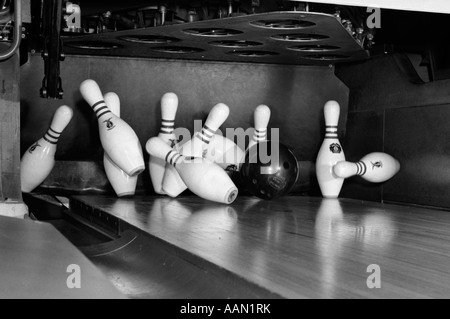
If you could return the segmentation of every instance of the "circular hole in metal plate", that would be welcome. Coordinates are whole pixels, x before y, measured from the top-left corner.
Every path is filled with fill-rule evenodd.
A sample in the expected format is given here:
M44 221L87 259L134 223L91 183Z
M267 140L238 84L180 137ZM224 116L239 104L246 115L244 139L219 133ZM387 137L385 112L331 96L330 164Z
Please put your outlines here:
M287 48L287 49L296 51L305 52L324 52L335 51L341 49L340 47L331 45L299 45L297 46L292 46Z
M67 43L64 45L71 47L81 49L102 50L108 50L121 48L122 46L118 44L99 41L81 41L77 42L73 42Z
M259 42L254 41L238 40L224 40L222 41L215 41L208 43L211 45L222 47L237 48L245 48L259 46L264 44Z
M232 29L220 28L195 28L191 29L187 29L182 31L184 32L191 35L204 36L215 37L226 36L230 36L239 34L244 33L241 31Z
M173 46L168 46L166 47L158 47L151 49L154 51L163 53L178 54L182 54L195 53L202 52L205 50L198 48L193 47Z
M154 35L131 35L127 36L122 36L118 38L123 41L139 43L152 44L167 44L174 43L182 41L181 40L177 38L164 36Z
M320 54L316 54L314 55L307 55L302 57L304 58L313 60L326 61L331 61L342 60L350 58L350 56L344 55L340 55L334 54L336 55Z
M230 54L243 57L264 57L278 55L278 53L269 51L265 51L249 50L235 50L228 53Z
M308 21L304 20L292 19L280 19L276 20L260 20L249 22L253 25L259 27L273 29L299 29L303 28L312 27L316 25L315 23Z
M329 36L318 34L298 33L296 34L280 34L271 36L272 39L284 41L295 42L308 42L324 40L329 38Z

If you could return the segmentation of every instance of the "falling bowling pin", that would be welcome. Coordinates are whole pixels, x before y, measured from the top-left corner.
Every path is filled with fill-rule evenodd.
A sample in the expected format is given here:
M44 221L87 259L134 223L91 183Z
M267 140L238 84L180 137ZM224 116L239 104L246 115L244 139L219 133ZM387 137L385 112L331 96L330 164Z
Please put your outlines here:
M252 138L249 143L248 149L259 142L267 140L267 129L271 114L270 108L266 105L260 105L254 109L254 132Z
M338 124L340 112L340 105L335 101L328 101L324 107L324 113L326 128L326 134L318 154L316 161L316 175L322 195L326 198L337 198L343 185L344 178L338 177L334 174L333 169L334 165L339 162L345 161L345 157L343 149L338 138Z
M214 137L215 133L228 117L230 111L228 106L222 103L217 103L211 110L203 126L201 131L196 133L192 139L180 146L179 151L183 156L205 157L210 146L210 140ZM171 197L176 197L188 188L179 175L176 169L171 165L166 165L166 169L164 175L162 187L164 192Z
M106 175L110 183L118 197L133 196L135 193L138 175L130 176L121 169L111 160L106 152L104 152L103 162ZM106 104L109 108L112 113L118 117L120 117L120 100L117 94L113 92L109 92L104 95L104 100Z
M178 98L176 94L170 92L164 94L161 100L161 107L162 123L160 131L158 137L164 141L167 145L173 146L177 139L174 132L174 123L177 110L178 106ZM157 194L166 194L162 189L162 183L165 171L166 163L164 159L160 159L150 155L149 164L149 172L152 183L154 190Z
M158 137L154 137L149 139L146 145L147 152L151 155L165 160L174 167L187 187L198 196L208 200L226 204L232 203L236 198L238 194L238 190L226 172L215 163L200 157L186 157L174 150L162 140Z
M65 105L61 105L55 112L50 125L45 135L28 148L21 160L21 190L26 193L31 192L45 180L51 172L55 164L55 160L54 158L57 148L57 143L60 136L73 117L73 110L69 107Z
M208 152L204 157L213 161L224 169L230 170L230 168L234 168L235 171L239 170L241 164L245 159L245 151L230 139L220 135L216 134L211 141L211 147L208 148ZM267 140L267 128L270 118L270 110L268 106L264 105L259 105L254 112L254 121L255 129L249 144L248 149L259 142Z
M360 161L354 163L346 161L339 162L333 167L333 171L336 176L342 178L346 178L357 175L370 182L377 183L385 182L397 174L400 169L400 163L393 157L387 153L379 152L374 152L364 156Z
M238 170L242 161L244 160L245 153L239 146L230 139L224 136L217 134L215 134L211 141L204 158L208 159L214 162L224 169L233 170ZM230 169L233 167L235 169Z
M98 119L100 140L104 150L113 162L127 174L133 176L140 174L145 168L141 145L137 136L133 129L123 120L112 113L103 99L103 96L99 87L95 81L89 79L82 82L80 86L80 91L83 97L93 109Z

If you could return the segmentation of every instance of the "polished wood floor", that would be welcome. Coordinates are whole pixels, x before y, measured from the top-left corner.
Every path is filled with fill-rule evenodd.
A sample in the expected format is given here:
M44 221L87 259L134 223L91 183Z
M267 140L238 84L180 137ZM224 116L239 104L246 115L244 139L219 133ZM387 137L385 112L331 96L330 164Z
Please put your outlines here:
M166 197L137 197L126 199L103 196L74 196L73 200L79 201L116 217L151 235L179 248L189 256L196 256L278 296L286 298L450 298L450 212L424 208L366 202L346 199L335 200L300 196L284 197L269 202L252 197L239 197L231 206L216 204L195 197L182 197L174 199ZM374 283L378 274L380 288L369 288L368 283Z

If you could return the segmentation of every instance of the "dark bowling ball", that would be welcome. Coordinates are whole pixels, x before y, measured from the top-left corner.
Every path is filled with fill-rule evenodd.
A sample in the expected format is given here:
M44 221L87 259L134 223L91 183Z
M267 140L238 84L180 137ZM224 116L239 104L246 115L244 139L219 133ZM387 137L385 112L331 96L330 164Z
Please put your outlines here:
M299 168L297 159L291 150L286 146L280 143L272 143L272 141L265 141L255 145L246 151L245 160L241 165L240 170L240 176L243 183L248 192L258 197L270 200L288 194L291 190L296 182L298 175Z

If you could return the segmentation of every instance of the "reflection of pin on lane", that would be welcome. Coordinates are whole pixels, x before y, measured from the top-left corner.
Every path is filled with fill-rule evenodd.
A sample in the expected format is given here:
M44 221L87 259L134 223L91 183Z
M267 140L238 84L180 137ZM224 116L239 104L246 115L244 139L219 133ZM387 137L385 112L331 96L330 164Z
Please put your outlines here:
M179 151L182 155L187 156L203 157L205 156L211 140L215 133L228 117L230 111L228 106L222 103L219 103L212 108L201 131L196 133L193 138L182 145L179 149ZM173 166L169 165L166 169L164 174L162 190L171 197L175 197L182 193L187 187L185 183L179 178L177 171Z
M362 212L358 209L356 218L349 209L345 219L344 218L343 210L338 199L323 199L316 218L316 236L325 242L321 243L325 246L332 245L340 245L346 242L360 242L364 244L364 248L368 251L376 249L381 249L388 248L393 239L396 235L397 229L389 215L375 208L369 207L365 207Z
M340 287L339 278L339 273L341 258L340 254L342 253L346 235L339 230L340 226L343 222L344 214L340 203L338 199L323 198L317 213L315 223L315 244L319 258L318 270L321 278L321 294L327 298L335 298Z
M73 117L73 111L70 107L63 105L58 108L55 112L51 123L45 135L28 148L21 160L21 186L22 192L30 192L42 183L48 176L56 163L54 158L57 148L57 143L60 136Z
M244 206L241 211L245 214L248 212L251 212L258 207L258 204L262 202L262 199L256 197L250 196L245 196L242 200L244 204Z
M164 229L164 232L171 233L172 229L168 228L165 222L165 218L163 215L163 211L165 206L171 199L168 197L156 197L149 200L153 203L150 209L143 214L141 214L141 220L143 224L145 224L146 229L150 231L157 233Z
M213 203L206 203L193 212L189 218L185 219L181 229L183 232L191 235L182 237L186 242L186 244L193 248L202 255L208 251L214 260L218 258L224 261L228 260L233 260L236 256L237 248L248 245L248 242L243 243L242 238L239 234L238 216L234 208L230 205L220 205ZM250 267L251 258L251 254L246 256L246 265ZM259 269L264 268L259 264Z
M237 223L238 216L236 210L232 206L218 205L212 204L214 205L208 205L201 209L194 212L190 217L188 221L191 225L198 229L198 227L202 224L209 228L213 228L222 231L231 231Z
M337 198L341 190L343 184L344 178L341 178L334 175L333 168L336 163L341 161L345 161L345 156L342 147L338 138L338 123L340 112L340 105L335 101L328 101L324 107L324 113L326 128L326 134L318 154L316 161L316 174L322 195L326 198Z
M316 219L316 231L320 231L319 235L323 235L330 236L330 232L332 231L333 225L342 222L343 218L343 210L340 203L338 199L329 199L325 198L321 200L320 208L319 207Z
M174 132L174 128L175 118L178 106L178 98L176 94L170 92L164 94L161 100L161 114L162 122L160 130L158 137L164 141L167 145L173 146L177 139ZM152 183L154 190L157 194L164 194L164 191L162 189L162 183L165 171L166 164L164 160L160 159L150 156L149 163L149 172Z
M370 182L377 183L385 182L397 174L400 169L400 163L390 155L382 152L373 152L365 156L359 161L355 163L349 162L347 161L339 162L334 166L333 171L335 175L342 178L346 178L357 175Z
M182 233L185 231L185 227L186 222L190 217L192 213L192 209L189 205L185 205L180 201L167 197L158 197L153 199L153 204L150 212L147 216L146 223L146 228L153 233L163 236L163 238L168 234L175 237L177 233Z
M130 176L121 169L111 160L106 152L104 152L103 162L106 175L110 183L118 197L133 196L135 193L137 182L138 175ZM117 94L113 92L109 92L104 95L104 100L106 104L109 108L112 113L118 117L120 117L120 100Z
M367 249L375 250L373 249L385 249L389 248L394 239L397 235L397 229L390 215L379 211L375 208L371 208L369 213L365 214L361 223L363 229L362 240Z
M165 198L167 201L161 203L161 219L164 223L165 230L171 231L175 231L178 229L182 228L186 221L191 215L192 211L190 207L182 204L181 202L175 199Z
M114 213L114 215L120 218L122 218L134 224L138 223L141 225L135 225L138 226L143 226L145 225L139 217L139 214L136 208L136 201L132 199L116 199L116 200L113 204L111 209Z
M99 132L101 143L105 151L113 162L130 176L139 175L145 168L142 150L138 137L132 128L123 120L112 113L103 99L102 93L98 85L95 81L89 79L82 82L80 86L80 91L83 97L92 108L98 118Z
M344 251L351 254L346 257L351 258L353 254L358 254L358 258L355 262L366 267L374 262L373 255L382 256L388 254L391 244L395 239L397 233L397 229L390 215L383 210L379 210L379 208L370 206L362 207L349 204L343 208L338 199L323 199L317 213L315 224L315 244L319 258L318 270L320 274L321 282L321 291L324 297L329 298L334 298L338 295L342 295L342 288L345 284L346 273L345 268L340 265L343 262L342 253Z
M157 137L153 137L147 142L146 147L147 152L151 155L165 160L173 166L183 181L194 194L208 200L228 204L232 203L237 197L238 191L235 185L225 171L216 164L208 160L197 157L191 157L187 158L177 152Z

